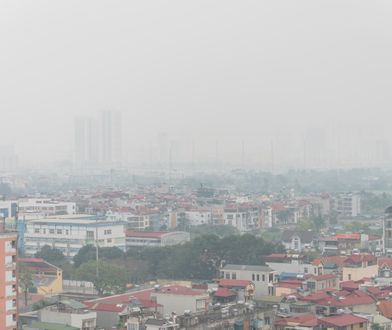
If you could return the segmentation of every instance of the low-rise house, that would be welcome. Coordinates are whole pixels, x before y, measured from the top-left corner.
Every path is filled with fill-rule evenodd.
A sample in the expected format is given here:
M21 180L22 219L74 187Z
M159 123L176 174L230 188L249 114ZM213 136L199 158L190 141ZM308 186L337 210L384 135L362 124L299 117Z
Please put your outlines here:
M274 285L277 281L277 272L267 266L240 265L227 264L222 268L220 270L221 274L221 278L226 279L234 279L252 281L255 286L255 297L259 297L263 295L274 295Z
M96 326L96 313L88 310L86 305L71 299L64 299L60 297L55 297L52 304L49 306L44 308L39 311L39 321L46 323L54 323L71 326L81 330L94 330Z
M255 286L253 282L248 280L224 279L220 279L217 281L219 289L220 288L224 288L229 289L237 293L238 300L245 301L253 300L255 292Z
M170 286L165 286L155 289L151 294L151 298L156 301L156 303L162 306L162 313L163 315L175 313L178 315L183 315L187 311L193 313L206 311L211 301L209 294L203 290L195 290L191 288L186 287L177 285L168 285Z
M333 274L325 274L323 275L309 275L305 281L306 289L311 292L314 292L326 289L339 289L339 282L337 276Z
M127 330L135 330L139 329L150 330L174 330L179 328L179 325L174 323L175 322L164 320L165 319L148 318L147 320L143 320L139 317L132 317L127 320L126 326L127 324Z
M301 330L308 329L317 330L318 328L319 323L318 319L315 315L309 314L304 314L306 315L302 315L276 319L274 325L276 330Z
M31 274L32 280L34 286L37 290L37 294L42 295L47 295L58 294L63 292L63 285L62 270L40 258L18 258L18 262L21 270L29 272Z
M213 292L213 302L216 303L225 304L236 301L238 296L237 292L234 291L227 288L225 288L219 287L221 288L217 288L217 290Z
M392 326L392 320L385 317L383 315L379 315L375 314L377 315L373 315L372 320L372 324L377 326L379 329L380 330L391 330Z
M389 319L392 319L392 301L386 300L382 300L384 301L379 301L377 304L377 310L378 310L380 314Z
M367 329L369 323L368 319L351 314L343 314L339 315L326 317L319 319L322 329L345 330L362 330Z
M23 330L80 330L80 328L72 326L62 324L45 322L36 322L38 321L34 322L30 325L27 325L23 327Z
M291 295L297 292L302 289L303 285L303 282L299 280L287 280L283 281L280 281L274 284L274 294L277 296L286 296Z
M345 262L348 258L345 256L322 256L324 257L314 259L312 262L312 265L317 268L317 272L314 273L314 275L331 274L337 274L340 280L342 277L343 267Z
M369 278L377 276L378 272L378 266L376 257L372 255L352 255L346 259L343 268L342 273L342 277L343 281L349 281L351 280L356 281L360 280L364 278Z
M286 254L274 254L264 257L263 259L266 264L280 274L284 272L302 274L315 274L316 267L311 264L304 262L303 257L297 254L296 255L290 254L292 255Z
M350 310L355 313L365 313L370 314L376 312L376 303L374 298L369 294L363 291L358 290L353 292L328 290L324 290L313 293L306 296L299 297L300 300L311 302L315 304L317 314L328 316L337 314L342 310Z
M287 251L292 251L301 252L307 249L311 249L315 246L316 234L312 231L285 230L282 235L282 242L284 246Z

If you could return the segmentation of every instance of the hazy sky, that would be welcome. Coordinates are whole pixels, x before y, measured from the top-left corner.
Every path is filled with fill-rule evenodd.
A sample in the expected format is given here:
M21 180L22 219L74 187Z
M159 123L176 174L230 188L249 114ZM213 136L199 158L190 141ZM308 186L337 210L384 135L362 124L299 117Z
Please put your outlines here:
M287 154L293 159L299 159L304 137L311 141L316 130L324 130L314 139L332 149L351 150L355 146L382 139L390 139L392 59L392 1L380 1L292 1L183 1L22 1L2 0L0 4L0 144L13 144L23 161L61 159L72 156L74 116L92 114L108 106L123 112L125 151L128 159L147 156L150 145L154 150L159 132L166 132L182 152L181 157L188 157L193 143L196 157L202 159L215 157L217 143L221 158L233 159L241 154L244 140L246 157L253 160L262 159L272 143L277 157Z

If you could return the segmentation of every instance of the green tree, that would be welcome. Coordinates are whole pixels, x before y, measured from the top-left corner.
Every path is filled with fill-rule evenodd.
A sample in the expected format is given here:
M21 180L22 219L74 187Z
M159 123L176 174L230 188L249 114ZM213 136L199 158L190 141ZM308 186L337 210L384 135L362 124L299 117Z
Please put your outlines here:
M23 292L24 298L24 305L27 306L28 302L28 293L35 288L33 281L33 274L30 269L23 264L19 264L18 267L18 273L19 273L18 277L19 285L21 288Z
M83 281L88 281L93 282L96 289L100 295L108 295L122 293L126 289L126 285L128 282L128 275L125 267L123 265L122 267L108 262L104 260L100 260L98 263L99 274L97 278L96 273L96 261L89 261L83 264L77 269L76 274L76 279Z
M80 249L73 259L74 265L77 268L82 264L92 260L96 260L96 247L92 245L86 245ZM99 257L101 259L106 259L111 260L125 257L124 256L124 252L117 247L104 247L98 249Z
M35 257L44 259L46 261L53 264L54 265L59 267L63 266L61 265L66 262L66 258L62 252L58 249L50 247L49 245L46 245L42 247L40 251L38 251L35 255Z

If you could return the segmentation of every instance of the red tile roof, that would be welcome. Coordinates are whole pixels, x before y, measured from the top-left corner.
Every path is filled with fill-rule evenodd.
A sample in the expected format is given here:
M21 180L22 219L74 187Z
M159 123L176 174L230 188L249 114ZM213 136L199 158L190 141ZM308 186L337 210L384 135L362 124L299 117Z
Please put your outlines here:
M154 289L144 289L146 290L135 291L122 294L100 298L88 301L85 303L94 303L117 304L128 303L134 298L138 300L144 308L154 308L160 306L156 302L151 299L151 293L154 292Z
M218 288L218 289L214 294L215 297L219 297L224 298L237 296L237 293L226 288Z
M338 327L343 327L356 324L362 323L366 323L369 321L365 318L361 317L351 314L343 314L335 316L327 317L322 318L319 320L321 324L323 324L327 326Z
M361 238L361 234L359 233L344 233L340 234L337 234L335 235L338 240L360 240Z
M345 282L340 282L340 286L342 290L347 290L351 291L354 290L358 290L359 288L359 284L353 281L343 281Z
M89 310L98 311L108 312L119 313L123 311L126 307L125 305L121 304L113 304L99 303L89 302L85 302Z
M302 315L298 316L279 319L275 320L275 325L283 326L290 325L306 327L313 327L317 326L319 322L318 321L317 317L314 315L308 314L310 315Z
M384 301L379 301L377 304L378 311L385 317L392 319L392 301L382 300Z
M390 267L388 268L392 268L392 258L379 258L377 262L379 267L383 267L384 265Z
M156 293L161 293L175 295L179 295L196 296L201 295L206 293L205 291L197 290L192 289L184 286L176 285L172 285L164 287L163 287Z
M375 256L371 255L352 255L346 259L345 264L347 265L354 264L358 264L364 262L372 261L376 261L377 259Z

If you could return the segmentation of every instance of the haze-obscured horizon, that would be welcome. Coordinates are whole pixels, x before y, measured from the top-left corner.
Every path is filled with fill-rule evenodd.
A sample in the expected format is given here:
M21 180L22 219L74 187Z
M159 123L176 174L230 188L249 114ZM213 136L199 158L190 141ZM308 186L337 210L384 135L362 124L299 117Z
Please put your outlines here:
M148 2L106 1L4 1L0 3L0 101L1 117L0 146L12 146L24 166L75 159L75 118L94 117L104 108L122 112L122 156L125 163L158 162L170 158L174 162L231 162L241 164L283 164L290 167L387 166L391 160L391 146L392 132L389 128L391 104L390 86L392 49L392 4L388 1L308 1L152 1ZM162 152L162 136L167 140Z

